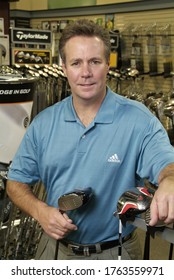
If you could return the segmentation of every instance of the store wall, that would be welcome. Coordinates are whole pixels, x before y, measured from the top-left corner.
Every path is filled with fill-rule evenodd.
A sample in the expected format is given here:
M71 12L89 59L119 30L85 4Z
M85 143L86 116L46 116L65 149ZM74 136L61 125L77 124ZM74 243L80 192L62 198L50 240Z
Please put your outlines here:
M172 60L173 70L174 68L174 19L173 15L174 13L174 9L165 9L163 10L159 10L136 12L122 13L118 13L115 11L113 11L114 19L114 29L118 29L121 33L125 33L126 28L128 30L126 36L127 36L126 40L127 42L131 40L131 28L140 28L144 29L148 27L150 28L152 25L156 24L157 41L157 45L160 45L161 36L159 36L161 28L165 28L169 23L170 27L171 51L171 55L170 59ZM145 84L146 90L152 90L158 91L162 90L168 92L172 90L172 78L165 78L161 75L154 77L150 77L147 74L145 77L146 82ZM74 17L61 17L47 18L31 19L31 27L38 29L42 28L42 23L47 21L54 22L64 20L75 20L79 18L84 18L84 16L78 16ZM146 35L142 39L143 48L144 64L144 70L148 72L149 63L145 48L147 37ZM164 57L159 54L159 46L156 52L158 52L157 56L158 64L158 72L161 73L163 72L163 67ZM86 17L95 21L99 19L103 22L103 25L105 25L106 14L102 14L100 15L91 15ZM130 44L126 44L129 46L126 49L128 56L131 54Z
M131 2L142 1L140 0L96 0L96 4L99 5L109 4L124 3Z
M15 2L10 3L10 10L17 10L15 9L22 10L31 10L31 5L32 1L31 1L19 0L21 1Z
M174 12L174 8L169 9L161 9L145 11L141 11L125 13L119 13L115 10L113 10L114 22L114 29L118 29L122 34L126 29L137 28L141 28L143 29L151 26L156 23L156 28L158 35L160 34L160 28L162 28L169 24L171 33L171 56L173 68L174 70L174 18L173 16ZM106 14L89 15L85 15L80 16L68 17L63 16L47 18L47 17L32 18L30 23L32 28L37 29L43 29L43 23L48 22L50 23L50 29L52 23L58 22L64 20L73 20L86 17L95 21L99 19L101 23L105 26ZM172 87L172 78L165 78L162 76L150 77L146 74L145 78L147 82L146 87L148 86L150 90L155 90L159 91L160 89L166 91L171 91ZM145 48L147 36L142 38L143 47L144 63L145 72L148 71L148 59ZM129 2L124 0L107 0L96 0L97 5L110 4L120 2ZM159 47L158 48L158 53L157 57L158 61L158 73L163 72L163 56L159 54ZM22 0L15 3L11 3L21 8L21 4L23 1L23 6L30 10L28 1ZM39 9L38 5L36 0L32 0L30 3L30 7L36 8L34 9ZM43 0L40 8L46 10L47 0ZM126 46L126 51L129 56L131 54L130 45L129 43L127 48ZM157 36L157 45L159 46L161 38L162 36ZM132 39L129 33L127 37L127 42ZM27 5L25 7L24 3Z
M60 8L75 7L86 6L101 5L110 4L123 3L140 1L142 0L73 0L69 1L59 0L44 0L40 1L36 0L32 0L28 1L24 0L19 0L18 2L10 3L10 9L13 10L29 10L27 11L42 10L53 9Z
M73 0L69 1L59 0L60 1L54 0L48 0L48 9L57 8L67 8L72 7L89 6L99 5L110 4L123 3L139 1L141 0Z
M115 27L122 31L122 33L128 34L129 36L130 32L129 28L132 24L132 28L142 30L142 34L145 35L147 28L149 28L150 32L153 30L152 26L157 26L155 27L156 33L155 31L156 44L157 48L156 50L157 54L156 55L157 61L158 73L162 73L164 71L163 67L163 63L169 58L172 62L172 71L174 71L174 19L173 15L174 13L174 9L166 9L164 10L158 10L142 12L135 12L123 14L115 14ZM173 91L173 83L172 78L164 78L163 75L159 76L150 77L147 74L145 77L146 84L145 82L145 91L154 90L158 92L162 90L166 93ZM161 36L166 27L169 26L169 35L171 50L171 54L165 58L160 51L161 41L166 36ZM142 35L142 39L144 62L144 68L145 72L148 72L149 66L149 59L146 48L147 42L147 36L143 36ZM129 47L127 47L126 51L129 55L131 51ZM127 42L132 37L128 36Z
M21 1L15 2L10 3L10 10L24 10L28 11L41 10L47 10L48 8L48 0L32 0L28 1L24 0L19 0Z

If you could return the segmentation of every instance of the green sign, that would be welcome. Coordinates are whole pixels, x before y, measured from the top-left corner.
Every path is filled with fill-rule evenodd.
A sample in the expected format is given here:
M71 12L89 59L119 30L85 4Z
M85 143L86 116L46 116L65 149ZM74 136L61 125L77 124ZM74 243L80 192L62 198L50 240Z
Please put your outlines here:
M96 0L71 0L67 1L63 0L48 0L48 9L53 9L64 8L68 8L84 6L92 6L96 5Z

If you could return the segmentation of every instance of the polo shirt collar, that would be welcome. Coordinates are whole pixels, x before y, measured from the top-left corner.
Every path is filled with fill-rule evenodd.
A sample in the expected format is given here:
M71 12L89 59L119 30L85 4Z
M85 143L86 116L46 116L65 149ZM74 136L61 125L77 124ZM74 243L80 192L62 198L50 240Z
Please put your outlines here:
M95 123L112 123L114 118L115 110L116 106L115 105L115 100L113 95L114 95L108 87L107 89L107 93L95 118ZM70 96L67 101L65 108L65 121L72 122L76 122L77 120L77 118L76 113L74 109L72 100L72 96Z

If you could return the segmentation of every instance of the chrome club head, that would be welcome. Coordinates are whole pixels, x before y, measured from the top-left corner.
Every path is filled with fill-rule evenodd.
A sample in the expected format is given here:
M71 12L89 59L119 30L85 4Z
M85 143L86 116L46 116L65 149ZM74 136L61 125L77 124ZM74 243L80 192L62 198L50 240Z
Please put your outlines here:
M61 211L65 212L65 211L78 209L80 207L84 205L86 205L93 195L93 193L92 188L86 188L82 190L78 189L75 190L75 191L65 194L60 197L59 196L58 202L58 206Z
M147 188L141 187L140 187L135 190L136 191L129 190L123 193L119 199L117 205L117 211L113 213L116 217L118 215L123 222L124 223L129 220L132 221L135 219L135 216L144 212L148 209L149 209L152 199L153 195L148 192Z

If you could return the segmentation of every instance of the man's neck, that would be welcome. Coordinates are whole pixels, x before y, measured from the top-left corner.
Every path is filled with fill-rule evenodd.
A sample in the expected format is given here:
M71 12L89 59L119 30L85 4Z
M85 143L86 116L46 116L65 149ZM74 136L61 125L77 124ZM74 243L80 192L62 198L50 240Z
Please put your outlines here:
M89 126L89 124L93 121L97 114L104 99L104 97L100 99L102 100L97 100L97 102L92 102L84 101L80 102L76 100L73 101L74 108L78 117L85 127Z

